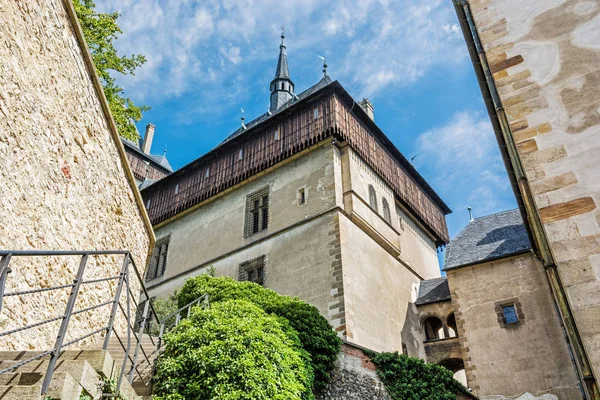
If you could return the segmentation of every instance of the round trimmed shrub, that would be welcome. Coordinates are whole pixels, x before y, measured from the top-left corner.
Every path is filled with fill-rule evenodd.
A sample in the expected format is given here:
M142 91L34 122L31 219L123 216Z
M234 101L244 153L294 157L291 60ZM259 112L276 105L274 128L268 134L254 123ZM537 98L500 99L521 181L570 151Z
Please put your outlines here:
M237 300L215 303L205 310L200 307L194 307L190 318L185 320L165 336L166 347L157 364L157 372L155 376L155 399L165 400L186 399L216 399L220 400L271 399L290 400L312 399L312 370L303 354L297 334L281 318L265 313L262 309L249 302Z
M204 294L208 294L211 304L231 300L243 300L251 302L266 312L286 319L291 327L296 331L302 347L309 354L314 374L314 387L316 391L323 389L330 380L330 375L340 350L341 342L326 319L322 316L316 308L296 298L280 295L273 291L251 282L239 282L227 277L216 278L208 275L202 275L187 280L178 295L178 301L180 308Z

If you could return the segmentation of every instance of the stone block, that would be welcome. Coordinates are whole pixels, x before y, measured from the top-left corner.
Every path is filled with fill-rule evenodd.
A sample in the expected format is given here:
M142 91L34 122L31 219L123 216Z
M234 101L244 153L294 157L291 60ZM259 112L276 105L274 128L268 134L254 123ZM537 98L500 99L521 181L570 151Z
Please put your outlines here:
M543 222L546 223L568 218L577 215L583 214L592 211L597 208L594 201L590 196L581 198L562 203L555 204L540 209L540 216Z
M545 179L538 180L531 184L531 189L534 194L539 194L549 192L563 188L577 183L577 179L574 173L568 172L560 175L549 177Z

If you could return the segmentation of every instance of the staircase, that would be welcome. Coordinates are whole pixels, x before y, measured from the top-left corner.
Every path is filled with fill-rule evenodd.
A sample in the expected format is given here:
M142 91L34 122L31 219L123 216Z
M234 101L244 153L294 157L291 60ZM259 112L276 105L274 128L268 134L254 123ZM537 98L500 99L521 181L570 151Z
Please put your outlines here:
M121 364L112 357L109 351L97 350L70 350L62 352L56 364L56 368L48 390L43 399L41 391L43 377L48 367L50 356L44 356L37 360L17 367L11 372L0 375L0 400L47 400L51 399L76 400L86 398L99 400L102 396L104 382L118 379ZM1 351L0 356L0 369L6 368L17 365L23 360L36 356L38 352L26 351ZM140 400L144 398L138 395L126 379L123 379L120 390L121 398L128 400Z
M136 364L136 369L133 373L131 384L138 396L149 397L152 390L150 382L153 376L154 364L157 357L157 350L156 345L159 338L145 334L141 336L140 347ZM107 350L113 358L117 366L121 367L125 358L125 352L119 341L116 337L111 336ZM135 350L135 343L132 338L132 347L125 366L125 375L122 381L128 381ZM102 343L88 346L86 350L99 351L102 347Z

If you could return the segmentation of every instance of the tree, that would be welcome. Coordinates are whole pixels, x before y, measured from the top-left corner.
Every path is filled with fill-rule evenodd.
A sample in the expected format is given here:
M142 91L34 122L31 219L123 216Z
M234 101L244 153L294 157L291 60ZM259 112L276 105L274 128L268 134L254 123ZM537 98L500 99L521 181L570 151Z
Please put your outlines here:
M120 135L135 142L140 138L134 123L142 119L142 113L150 109L146 105L136 106L132 100L123 94L123 88L117 85L115 79L111 74L114 71L126 75L134 75L134 71L146 61L143 55L120 56L114 46L113 42L122 32L116 22L120 15L116 12L105 14L96 12L94 0L73 0L75 10L83 31L84 36L91 54L113 117Z
M185 320L165 336L166 347L157 364L154 400L198 399L227 400L312 400L312 372L308 355L302 348L296 332L291 328L285 319L268 314L254 304L241 300L213 303L210 308L193 307L191 318Z
M217 278L206 275L202 275L187 280L177 295L180 308L205 294L209 296L210 304L233 300L242 300L250 302L259 307L267 313L286 319L291 327L296 331L302 347L310 356L310 361L314 374L314 387L317 392L325 388L329 380L341 347L341 342L331 326L315 307L296 298L280 295L273 291L251 282L239 282L227 277L221 277Z

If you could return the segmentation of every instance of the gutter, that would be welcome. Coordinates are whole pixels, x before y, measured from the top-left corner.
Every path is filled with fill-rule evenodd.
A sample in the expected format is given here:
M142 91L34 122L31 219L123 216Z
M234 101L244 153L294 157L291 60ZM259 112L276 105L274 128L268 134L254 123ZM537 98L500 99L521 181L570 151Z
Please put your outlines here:
M571 307L568 302L566 292L560 278L533 196L513 138L512 132L498 92L467 0L453 0L456 13L463 33L482 94L500 149L516 199L536 254L544 266L546 273L559 314L560 321L565 330L567 343L575 358L575 369L585 398L589 400L600 400L600 392L575 322Z

